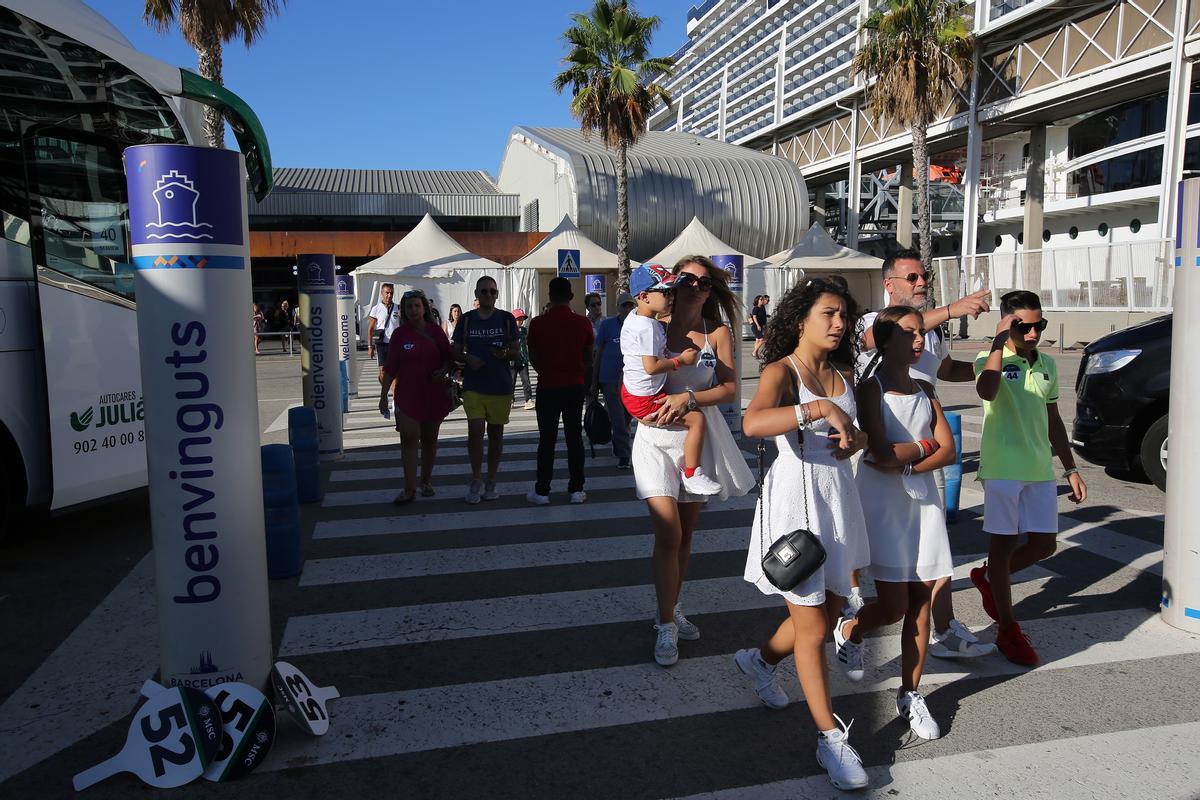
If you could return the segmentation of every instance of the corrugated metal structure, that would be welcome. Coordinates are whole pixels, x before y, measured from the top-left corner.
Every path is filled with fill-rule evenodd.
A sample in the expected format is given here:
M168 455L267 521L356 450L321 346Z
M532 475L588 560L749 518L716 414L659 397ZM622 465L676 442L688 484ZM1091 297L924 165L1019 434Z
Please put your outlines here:
M420 217L426 214L445 217L518 217L520 213L519 197L502 194L490 176L482 171L381 170L305 168L277 168L275 172L275 190L261 203L251 201L249 213L252 225L254 217Z
M808 226L809 199L801 171L789 160L689 134L649 132L628 152L630 256L644 260L671 242L695 217L720 238L743 252L761 256L782 250L802 237ZM598 137L585 138L577 128L517 127L512 131L498 180L500 191L520 193L523 205L536 201L543 215L567 213L588 237L606 249L616 249L616 209L615 152L606 149ZM539 161L552 167L539 179ZM561 190L564 179L567 185L566 197Z

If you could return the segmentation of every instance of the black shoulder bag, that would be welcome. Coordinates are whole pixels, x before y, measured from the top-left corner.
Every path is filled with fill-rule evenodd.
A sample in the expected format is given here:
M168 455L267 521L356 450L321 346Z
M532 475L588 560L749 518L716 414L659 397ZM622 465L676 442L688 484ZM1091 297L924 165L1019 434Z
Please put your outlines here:
M768 536L764 508L766 504L765 483L765 441L760 439L758 447L759 475L759 508L760 542L763 546L761 564L763 572L771 584L782 591L789 591L814 573L826 561L826 551L817 537L808 529L810 524L808 507L807 482L803 477L804 434L802 429L797 431L802 471L803 502L805 518L805 527L794 530L773 541L769 548L765 546ZM790 365L788 371L792 378L794 400L799 401L798 381Z

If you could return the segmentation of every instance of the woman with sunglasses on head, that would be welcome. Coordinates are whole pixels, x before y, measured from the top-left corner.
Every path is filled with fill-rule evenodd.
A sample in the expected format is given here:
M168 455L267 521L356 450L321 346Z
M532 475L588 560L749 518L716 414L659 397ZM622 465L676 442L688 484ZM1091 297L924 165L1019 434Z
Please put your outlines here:
M784 294L768 324L761 354L764 361L757 392L746 410L742 430L748 437L774 437L778 455L762 483L743 577L765 594L782 595L789 614L762 647L737 651L734 659L738 668L752 680L759 699L770 708L783 709L790 700L778 682L777 665L792 654L807 706L818 731L817 760L839 790L866 787L867 777L857 753L848 743L848 728L833 713L824 643L850 589L850 571L867 565L870 559L865 522L849 457L866 446L866 436L855 427L856 404L850 380L833 365L849 362L857 310L855 302L842 285L822 279L808 279ZM786 591L775 586L762 563L776 542L801 529L811 532L825 552L825 561Z
M754 486L753 477L717 406L735 400L736 384L733 355L734 339L727 324L738 325L738 303L728 286L727 274L704 256L686 256L675 265L674 301L666 332L667 358L677 358L686 350L699 351L694 362L668 372L660 410L649 414L639 423L632 448L632 459L637 495L647 503L654 533L653 570L657 601L655 660L665 667L678 661L678 639L698 640L699 630L683 613L680 596L689 558L695 524L706 497L689 493L683 486L681 469L686 429L677 423L690 411L702 409L707 427L701 460L721 487L719 498L744 495Z
M386 362L380 369L381 384L385 387L380 398L380 413L387 407L387 387L394 385L395 423L401 437L405 490L393 500L396 505L408 504L416 497L418 454L420 463L420 490L423 497L434 495L431 479L440 425L452 409L448 388L454 362L449 340L433 318L428 300L420 289L403 293L400 303L402 322L392 333Z

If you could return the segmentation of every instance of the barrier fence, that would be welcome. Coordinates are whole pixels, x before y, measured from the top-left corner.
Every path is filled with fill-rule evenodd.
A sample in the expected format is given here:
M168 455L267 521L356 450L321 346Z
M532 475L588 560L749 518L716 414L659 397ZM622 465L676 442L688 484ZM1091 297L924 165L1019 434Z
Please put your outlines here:
M951 257L935 258L933 262L938 288L938 303L953 301L964 293L992 289L994 306L998 305L1000 295L1014 289L1028 289L1039 293L1044 309L1060 311L1134 311L1167 312L1171 310L1173 283L1173 243L1168 240L1149 240L978 255L970 258Z

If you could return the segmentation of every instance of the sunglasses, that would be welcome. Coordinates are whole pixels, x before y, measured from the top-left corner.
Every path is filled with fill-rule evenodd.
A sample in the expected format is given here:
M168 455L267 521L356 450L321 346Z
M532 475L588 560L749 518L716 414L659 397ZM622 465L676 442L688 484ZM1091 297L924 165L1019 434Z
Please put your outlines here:
M699 291L707 291L711 289L713 285L713 280L708 276L698 277L690 273L681 273L676 276L675 287L684 286L693 288Z
M592 302L587 304L588 307L600 307L602 304L599 302Z
M1048 320L1043 319L1037 322L1014 322L1011 327L1022 335L1027 335L1031 330L1035 330L1040 333L1044 331L1048 325Z
M477 295L498 295L498 289L477 289L476 292Z
M928 282L928 273L921 271L923 272L914 272L901 276L897 275L889 276L889 279L901 279L912 285L921 280Z

